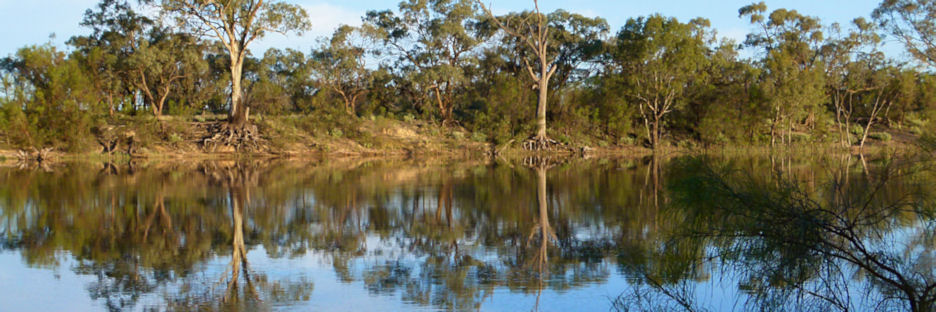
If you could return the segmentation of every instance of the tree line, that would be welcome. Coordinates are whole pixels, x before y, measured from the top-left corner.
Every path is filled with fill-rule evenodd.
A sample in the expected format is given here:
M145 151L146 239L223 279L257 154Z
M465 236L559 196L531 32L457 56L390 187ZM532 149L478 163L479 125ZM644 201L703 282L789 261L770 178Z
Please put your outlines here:
M261 54L250 54L250 45L270 33L303 33L314 23L302 7L279 1L247 0L215 1L187 0L104 0L86 11L81 25L90 32L70 38L67 51L48 44L27 46L0 61L0 137L12 146L79 148L99 127L123 118L166 115L227 114L231 130L249 125L251 112L265 116L300 116L308 119L381 117L432 122L450 130L464 128L480 140L497 144L530 138L528 148L541 149L559 143L590 145L643 145L654 148L670 144L738 144L775 145L809 142L864 146L869 137L885 140L891 135L879 129L922 135L936 111L935 78L928 69L936 62L936 29L926 17L936 13L936 5L920 0L890 0L882 2L869 19L858 17L850 25L825 24L818 18L787 9L768 10L763 1L740 8L738 14L752 25L743 43L721 38L704 17L685 21L657 14L631 18L615 32L606 20L565 11L541 12L536 0L530 10L496 15L480 0L403 0L396 9L367 11L360 27L342 26L308 52L272 48ZM896 58L883 53L885 38L903 43L912 58ZM154 7L159 14L140 13Z

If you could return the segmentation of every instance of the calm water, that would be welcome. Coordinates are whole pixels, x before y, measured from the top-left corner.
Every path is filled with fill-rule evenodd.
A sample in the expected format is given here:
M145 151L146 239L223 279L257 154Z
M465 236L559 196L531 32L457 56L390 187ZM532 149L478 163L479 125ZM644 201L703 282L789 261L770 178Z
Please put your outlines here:
M84 163L0 168L0 311L201 310L427 311L440 310L523 311L691 310L698 311L796 310L921 311L931 310L936 293L936 205L930 197L936 189L936 172L917 158L822 156L785 157L686 157L671 159L532 160L491 162L418 160L336 160L312 162Z

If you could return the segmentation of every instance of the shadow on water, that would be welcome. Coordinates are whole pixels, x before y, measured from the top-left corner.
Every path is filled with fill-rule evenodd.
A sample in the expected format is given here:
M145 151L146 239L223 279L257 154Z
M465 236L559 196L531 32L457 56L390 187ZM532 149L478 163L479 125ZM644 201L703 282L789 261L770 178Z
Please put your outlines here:
M19 254L27 266L53 269L66 264L76 275L94 278L83 291L110 310L149 309L188 310L267 310L279 307L327 307L376 298L394 298L402 305L387 309L416 309L423 307L451 310L519 309L550 310L565 302L573 309L661 310L902 310L929 311L934 299L932 191L936 184L927 162L893 158L858 159L847 156L810 157L551 160L534 158L517 161L467 162L380 160L326 160L315 163L275 162L263 165L245 162L96 164L78 163L49 168L0 168L0 228L0 247ZM321 284L344 292L362 290L356 298L322 297L314 287ZM702 291L726 298L706 299ZM594 289L621 296L596 295Z

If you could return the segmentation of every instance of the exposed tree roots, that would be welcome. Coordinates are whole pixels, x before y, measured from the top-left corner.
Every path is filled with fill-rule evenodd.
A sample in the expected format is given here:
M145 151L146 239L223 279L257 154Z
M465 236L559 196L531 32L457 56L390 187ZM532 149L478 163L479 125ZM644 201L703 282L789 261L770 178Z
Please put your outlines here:
M550 138L546 136L534 136L522 143L523 149L530 151L548 151L565 148L561 143Z
M40 163L51 158L52 148L47 148L39 149L33 148L33 152L28 152L25 150L19 150L17 153L17 159L22 162L31 162L35 161Z
M38 168L48 172L52 171L50 166L52 155L52 148L47 148L39 149L33 148L32 153L25 150L19 150L16 156L18 160L17 165L18 168L24 170L30 170Z
M129 133L130 134L124 134L122 138L117 136L105 137L97 137L98 144L102 146L102 154L113 154L119 151L121 142L125 143L126 148L125 152L129 155L133 155L136 150L135 145L136 141L133 134Z
M262 151L264 145L262 139L259 135L257 127L253 125L236 126L226 122L221 122L207 125L207 136L203 138L200 142L203 148L210 152L214 152L220 148L226 147L230 147L239 152L255 152Z
M523 166L530 168L539 169L548 169L565 164L570 160L568 157L557 156L543 155L533 156L525 157L522 162Z

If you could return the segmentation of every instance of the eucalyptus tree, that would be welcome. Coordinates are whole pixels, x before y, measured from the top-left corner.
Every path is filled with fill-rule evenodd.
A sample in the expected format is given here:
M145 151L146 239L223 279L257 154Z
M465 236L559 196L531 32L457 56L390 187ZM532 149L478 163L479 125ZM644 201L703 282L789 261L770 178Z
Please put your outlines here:
M110 108L111 115L120 104L130 103L135 109L137 94L143 101L143 106L149 107L156 116L162 115L167 101L171 97L173 89L179 88L179 81L194 73L204 71L205 63L202 57L204 47L198 39L190 35L177 32L146 16L136 12L134 7L126 1L114 0L102 0L97 6L96 10L88 10L81 24L91 29L92 33L87 36L77 36L70 39L68 43L78 49L74 55L86 67L95 88L101 94L101 98Z
M667 18L660 15L652 15L629 20L617 35L616 47L611 60L617 64L619 77L627 87L627 92L638 104L641 117L649 140L654 149L660 148L665 122L664 118L673 111L685 106L693 85L703 83L704 76L700 74L707 65L711 51L708 46L708 20L696 19L684 24L673 18Z
M847 36L842 35L838 25L833 25L830 29L831 36L822 48L822 57L826 70L826 78L827 92L835 112L835 121L840 134L840 141L843 146L850 146L853 142L851 138L851 124L855 110L856 103L860 101L864 93L875 91L882 88L881 79L873 79L875 73L886 59L880 49L882 39L876 31L876 26L863 18L857 18L852 21L853 28Z
M73 151L82 148L89 139L91 127L99 121L101 107L98 95L84 69L76 59L70 58L65 53L50 45L32 46L19 49L14 56L0 59L0 69L12 85L17 89L3 107L7 125L5 131L14 145L21 148L32 148L38 150L51 146L63 146Z
M242 103L242 79L244 62L250 44L272 32L284 34L294 32L300 35L311 27L307 13L301 6L278 1L250 0L231 0L227 1L209 0L161 0L162 10L174 18L178 24L189 28L192 33L207 36L217 40L224 46L230 59L231 92L229 116L229 123L238 128L243 127L248 122L249 108Z
M527 58L523 58L526 71L536 83L536 87L539 93L536 114L536 131L531 140L525 143L525 148L538 150L549 149L555 142L547 136L546 116L549 90L549 81L559 68L557 63L559 58L551 47L553 43L550 36L551 29L548 16L540 12L538 1L534 0L534 11L497 17L481 0L476 0L491 20L502 30L519 41L533 52L534 62L530 62Z
M914 58L931 66L936 65L936 25L933 21L933 17L936 13L936 2L925 0L885 0L872 12L872 18L886 31L895 36L906 48Z
M145 103L151 108L154 116L161 116L173 89L177 88L181 80L194 72L203 71L207 65L202 58L202 47L195 38L187 34L173 32L167 28L156 27L141 41L134 52L125 61L125 70L131 73L132 79L130 83L143 93Z
M745 46L763 49L763 58L759 60L763 69L760 86L772 115L769 128L771 146L775 145L778 138L783 142L790 142L796 125L801 124L809 127L814 125L819 115L819 104L825 100L824 75L819 50L824 38L820 21L816 18L803 15L794 10L778 9L765 16L768 7L763 2L742 7L739 11L740 16L749 18L750 23L758 27L760 32L749 34L745 41Z
M171 107L170 112L188 112L192 113L208 111L215 112L226 112L226 91L230 83L226 58L223 48L214 42L206 41L198 41L197 45L188 45L189 48L197 51L201 57L195 65L186 61L185 75L177 81L168 100L176 104L174 111Z
M853 72L849 70L852 66L854 57L861 45L860 32L851 32L847 35L843 35L839 24L835 23L828 28L830 36L822 49L822 57L826 67L826 80L827 90L835 115L835 121L840 138L840 143L844 148L851 145L850 133L849 129L853 108L851 100L855 91L849 88L849 77Z
M328 89L340 95L344 103L344 109L348 114L355 115L359 100L367 94L373 84L374 78L367 66L367 54L366 48L361 42L360 30L350 26L343 25L336 30L330 39L322 43L320 47L314 51L311 60L314 75L323 89Z
M670 131L680 130L697 135L703 143L720 145L737 142L755 143L760 135L757 130L769 116L759 105L759 94L755 87L761 70L749 61L740 58L737 44L732 40L723 40L712 46L712 52L704 69L699 73L706 83L697 85L691 91L688 103L683 109L675 111L671 118Z
M466 87L470 79L466 73L475 65L475 49L486 39L483 32L477 31L478 21L472 0L407 0L400 3L398 14L388 10L367 12L363 29L370 36L383 44L387 52L396 57L393 67L402 72L404 79L420 93L429 93L435 100L445 126L455 122L454 113L456 98Z
M93 47L86 51L77 51L69 56L75 59L81 66L91 82L93 90L97 93L99 101L107 106L110 115L113 116L119 107L119 103L124 97L124 92L123 82L117 69L118 63L118 56L113 54L107 53L103 48Z
M111 113L118 109L137 108L134 100L137 88L133 82L139 80L138 71L129 70L128 61L131 55L137 51L145 36L155 25L156 21L144 15L138 13L130 3L124 0L101 0L94 9L89 9L84 13L84 17L80 25L91 30L91 34L84 36L76 36L69 39L68 44L75 47L82 64L86 67L102 100L106 102Z
M555 44L550 48L557 56L555 64L557 68L554 76L553 87L549 89L552 93L549 98L556 99L555 93L561 93L567 85L583 81L597 72L597 62L598 58L605 48L606 44L605 40L610 28L606 20L600 17L591 18L583 15L566 11L561 9L548 14L549 25L552 30L550 34L551 39Z
M872 127L877 120L887 113L894 102L898 95L905 96L901 92L905 83L904 79L906 76L902 75L902 70L898 67L890 64L884 60L878 61L870 60L864 65L870 67L870 73L864 79L864 89L860 96L859 103L865 115L866 120L865 124L861 129L859 144L859 150L863 149Z
M298 111L309 99L314 88L314 84L311 77L312 68L305 54L299 51L291 49L280 50L276 49L267 50L263 57L246 71L250 71L247 80L253 80L248 85L248 93L245 102L255 109L265 114L278 114Z

